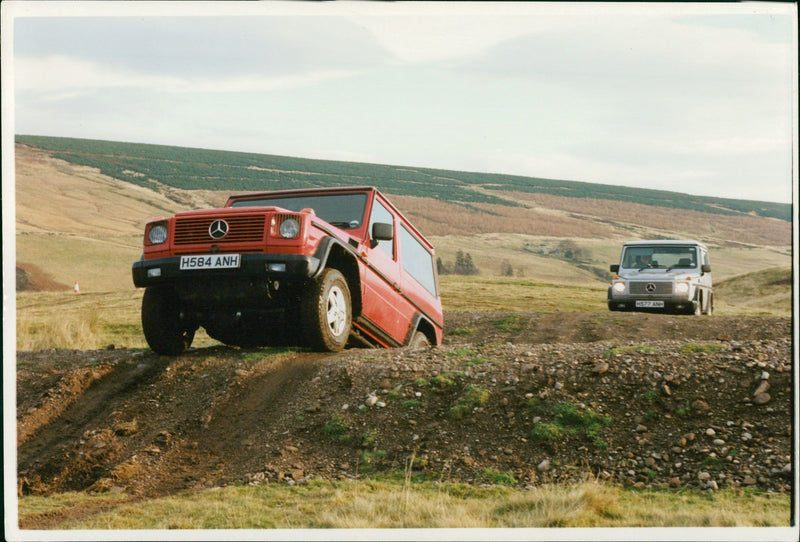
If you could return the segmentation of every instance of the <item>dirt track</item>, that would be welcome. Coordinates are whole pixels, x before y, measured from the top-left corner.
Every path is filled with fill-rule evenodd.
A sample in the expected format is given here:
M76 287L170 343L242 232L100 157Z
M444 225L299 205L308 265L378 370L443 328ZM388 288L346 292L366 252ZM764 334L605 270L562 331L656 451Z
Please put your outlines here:
M17 409L20 494L46 494L71 490L108 491L148 496L235 483L302 483L310 477L335 478L360 477L391 468L440 479L492 484L498 475L512 476L520 486L577 481L587 474L629 485L713 488L751 486L770 491L790 492L792 425L791 324L789 318L695 317L609 313L493 313L448 313L446 345L438 349L354 350L325 355L302 351L238 350L221 346L194 350L177 358L158 357L149 351L126 350L18 352ZM563 431L556 439L543 438L542 428Z

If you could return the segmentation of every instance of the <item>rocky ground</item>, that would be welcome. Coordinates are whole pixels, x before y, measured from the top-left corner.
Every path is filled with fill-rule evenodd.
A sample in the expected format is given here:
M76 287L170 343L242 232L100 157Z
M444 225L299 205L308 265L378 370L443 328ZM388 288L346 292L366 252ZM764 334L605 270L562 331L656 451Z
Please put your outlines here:
M160 357L148 351L122 349L18 352L17 398L19 494L45 494L74 490L154 496L182 490L240 483L303 483L310 478L361 478L392 469L410 476L481 484L510 483L523 487L547 483L570 483L590 476L632 486L688 487L709 490L750 487L772 492L792 491L793 395L791 319L783 318L674 316L616 313L459 312L446 315L448 333L444 346L435 349L351 350L335 354L320 354L299 350L239 350L221 346L194 350L176 358Z

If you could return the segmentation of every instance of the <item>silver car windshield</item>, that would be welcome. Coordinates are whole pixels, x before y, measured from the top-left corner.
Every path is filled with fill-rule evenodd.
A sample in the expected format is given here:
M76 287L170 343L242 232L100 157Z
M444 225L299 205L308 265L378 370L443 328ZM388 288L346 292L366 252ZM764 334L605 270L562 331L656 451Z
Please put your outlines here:
M290 196L266 197L238 200L231 203L231 207L249 207L258 206L279 207L291 211L298 212L305 209L312 209L316 215L330 224L345 229L351 229L358 228L363 222L367 197L367 193L349 193L345 194L326 194Z
M681 268L697 268L697 249L693 246L656 246L632 246L625 249L622 261L622 268L631 269L660 268L672 269Z

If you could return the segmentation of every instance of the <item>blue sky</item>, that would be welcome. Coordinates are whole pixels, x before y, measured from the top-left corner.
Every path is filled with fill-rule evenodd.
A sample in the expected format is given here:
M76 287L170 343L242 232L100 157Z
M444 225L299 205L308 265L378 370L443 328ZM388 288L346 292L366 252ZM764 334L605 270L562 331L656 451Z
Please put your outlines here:
M515 174L669 190L702 195L784 202L792 202L792 150L797 144L797 39L794 4L501 4L332 2L172 4L72 3L6 6L4 1L3 90L13 89L13 133L104 139L308 157ZM7 19L13 22L13 43L6 39Z

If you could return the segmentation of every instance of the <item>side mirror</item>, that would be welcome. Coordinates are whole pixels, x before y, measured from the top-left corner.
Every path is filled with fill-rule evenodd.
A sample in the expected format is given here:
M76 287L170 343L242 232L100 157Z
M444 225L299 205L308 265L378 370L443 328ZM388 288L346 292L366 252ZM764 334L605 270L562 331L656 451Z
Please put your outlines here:
M703 264L701 267L701 271L704 273L709 273L711 272L711 268L710 264Z
M619 269L619 264L612 264L614 265L610 265L610 271L614 273L618 273Z
M371 234L371 239L373 246L377 246L377 241L391 241L393 238L393 225L388 223L381 223L377 222L373 224Z

